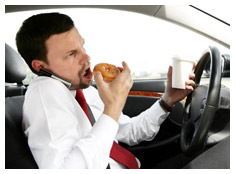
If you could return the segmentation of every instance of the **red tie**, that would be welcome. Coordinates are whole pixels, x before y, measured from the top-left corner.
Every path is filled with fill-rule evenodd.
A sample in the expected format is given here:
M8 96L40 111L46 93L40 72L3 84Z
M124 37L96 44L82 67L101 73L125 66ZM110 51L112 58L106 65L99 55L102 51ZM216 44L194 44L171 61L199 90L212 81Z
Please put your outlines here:
M81 89L78 89L76 93L76 96L75 97L78 102L79 103L81 107L84 111L87 116L88 120L89 118L90 123L91 121L88 111L88 107L83 93Z
M139 167L134 155L130 152L128 151L124 148L114 141L111 149L110 156L111 158L124 165L128 168L131 169L138 169ZM81 89L78 89L75 97L78 102L86 114L90 122L91 122L91 120L88 111L88 107L85 98Z

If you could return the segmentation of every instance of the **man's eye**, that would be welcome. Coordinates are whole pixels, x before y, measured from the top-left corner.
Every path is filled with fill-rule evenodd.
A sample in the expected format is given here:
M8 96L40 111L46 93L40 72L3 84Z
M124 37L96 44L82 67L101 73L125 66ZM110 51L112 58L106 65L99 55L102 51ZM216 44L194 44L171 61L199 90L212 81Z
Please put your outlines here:
M74 56L75 54L75 52L72 52L67 55L69 56Z

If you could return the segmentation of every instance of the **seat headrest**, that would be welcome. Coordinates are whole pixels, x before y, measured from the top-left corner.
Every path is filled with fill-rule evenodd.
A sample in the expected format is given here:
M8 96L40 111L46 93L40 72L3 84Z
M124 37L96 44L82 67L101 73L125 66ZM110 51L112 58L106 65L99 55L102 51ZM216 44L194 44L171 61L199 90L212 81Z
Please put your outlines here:
M20 55L11 47L7 44L5 44L5 82L12 83L22 82L22 80L24 80L27 74L26 67L26 65L24 61Z

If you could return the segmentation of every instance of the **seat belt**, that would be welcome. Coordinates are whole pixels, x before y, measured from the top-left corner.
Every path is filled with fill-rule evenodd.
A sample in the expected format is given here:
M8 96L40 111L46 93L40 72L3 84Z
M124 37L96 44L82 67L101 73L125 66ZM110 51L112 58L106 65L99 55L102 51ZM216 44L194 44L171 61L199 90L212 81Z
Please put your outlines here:
M91 122L92 126L94 125L96 121L95 120L94 116L88 104L87 103L88 109L88 111ZM109 163L106 168L107 169L111 169Z

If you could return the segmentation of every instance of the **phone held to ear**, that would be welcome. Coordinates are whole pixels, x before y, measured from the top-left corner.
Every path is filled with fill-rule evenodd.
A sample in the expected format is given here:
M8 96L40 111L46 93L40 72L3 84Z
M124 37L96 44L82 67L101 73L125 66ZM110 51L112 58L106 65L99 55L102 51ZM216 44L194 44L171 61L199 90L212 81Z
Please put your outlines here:
M72 84L72 82L70 82L62 78L57 75L53 74L54 73L47 71L49 70L41 69L40 70L38 74L38 76L45 76L50 77L54 79L58 80L64 84L67 88L70 88Z

